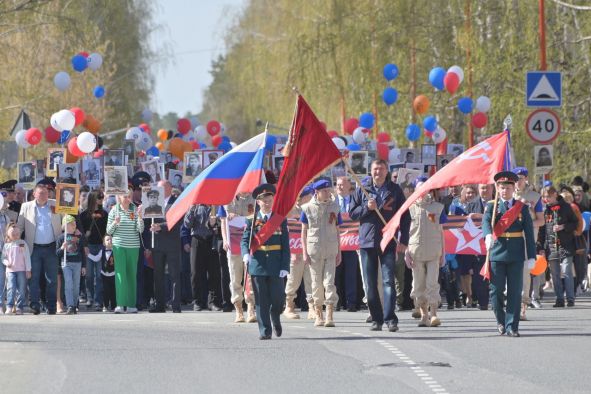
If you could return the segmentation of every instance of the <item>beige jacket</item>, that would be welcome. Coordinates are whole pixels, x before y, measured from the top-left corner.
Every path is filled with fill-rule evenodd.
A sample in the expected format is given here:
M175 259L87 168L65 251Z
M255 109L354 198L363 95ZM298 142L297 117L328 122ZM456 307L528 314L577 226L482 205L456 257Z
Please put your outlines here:
M409 210L411 217L410 232L408 249L413 261L435 261L441 258L443 246L443 230L442 226L439 222L442 211L444 207L443 204L433 201L428 194L424 199L420 199L410 206Z
M24 232L25 240L32 254L35 241L36 225L36 214L35 209L36 205L36 201L34 200L22 204L19 216L17 222L17 224L21 231ZM51 215L52 226L53 228L54 241L58 239L62 232L62 228L61 224L62 220L62 215L53 213ZM48 204L52 207L52 213L55 206L55 200L48 200Z

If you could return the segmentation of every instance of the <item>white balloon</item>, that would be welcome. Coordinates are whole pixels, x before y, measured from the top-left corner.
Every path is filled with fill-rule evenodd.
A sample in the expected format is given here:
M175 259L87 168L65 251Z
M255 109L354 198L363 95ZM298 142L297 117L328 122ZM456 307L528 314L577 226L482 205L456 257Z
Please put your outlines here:
M353 139L355 143L360 144L364 143L366 140L366 135L363 131L363 128L361 127L357 127L353 132Z
M78 147L81 151L85 153L89 153L94 151L96 147L97 141L95 137L92 133L88 132L83 132L77 137L77 141L76 142Z
M138 127L132 127L126 132L126 136L125 139L130 140L136 140L137 143L138 138L140 138L142 134L146 134Z
M18 131L15 136L15 140L18 146L24 149L28 148L30 145L26 140L25 135L26 131L27 130L23 129L19 131Z
M152 139L148 134L144 133L142 133L142 135L137 138L135 144L135 145L138 150L142 150L145 151L152 147L154 145Z
M332 138L332 140L335 145L338 149L345 149L346 146L344 141L340 138L339 137L336 137Z
M55 129L59 131L67 130L71 131L75 125L75 116L71 111L64 109L52 115L50 122Z
M454 65L448 69L448 72L453 72L457 74L459 78L460 83L462 83L464 79L464 73L462 68L456 65Z
M58 113L53 113L50 119L50 125L56 130L60 132L64 130L59 126L58 119Z
M401 162L400 157L401 150L397 148L392 148L394 149L391 149L388 156L389 162L390 163L392 164L399 163Z
M147 122L150 122L152 119L153 115L151 111L147 108L146 108L142 111L141 115L143 120Z
M446 131L442 128L438 126L438 128L433 132L432 139L434 142L434 143L438 144L444 141L446 137Z
M491 101L488 97L484 96L480 96L477 100L476 105L476 111L479 112L483 112L485 113L489 111L491 106Z
M96 71L97 70L101 67L103 60L103 59L101 55L97 53L93 53L89 55L87 59L87 63L89 68Z
M68 73L64 71L59 71L61 72L56 73L53 80L55 85L58 90L63 91L67 90L69 87L71 83L71 81L70 77Z
M197 140L201 141L205 139L208 134L207 131L206 127L202 125L198 125L194 130L194 134Z

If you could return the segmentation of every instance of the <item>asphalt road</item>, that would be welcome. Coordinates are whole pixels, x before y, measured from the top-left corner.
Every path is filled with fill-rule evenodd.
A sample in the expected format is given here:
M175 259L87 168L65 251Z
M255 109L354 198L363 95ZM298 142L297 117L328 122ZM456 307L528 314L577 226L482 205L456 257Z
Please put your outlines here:
M528 310L529 320L520 325L521 339L497 335L492 311L468 309L441 312L442 326L437 328L419 328L408 312L399 312L400 332L370 332L365 321L366 313L336 312L337 328L314 328L311 320L283 320L284 336L268 341L259 341L257 324L233 324L233 313L185 311L181 313L121 315L98 313L82 313L75 316L0 316L0 392L5 393L229 393L300 393L304 392L359 393L383 391L401 393L590 393L591 383L587 380L591 350L591 297L578 298L576 308L553 309L549 299L541 310Z

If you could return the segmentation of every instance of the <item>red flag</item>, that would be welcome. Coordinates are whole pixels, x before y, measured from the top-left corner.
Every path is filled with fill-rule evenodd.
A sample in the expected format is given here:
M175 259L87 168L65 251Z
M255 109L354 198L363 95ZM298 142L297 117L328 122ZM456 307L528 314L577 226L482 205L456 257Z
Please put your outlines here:
M303 97L298 94L296 109L289 136L284 152L285 159L277 187L277 192L273 204L271 217L256 235L252 238L251 249L251 254L270 237L287 216L295 204L300 193L305 186L328 167L341 158L341 154Z
M504 165L506 152L510 151L507 147L509 140L509 131L505 131L491 137L469 149L457 157L436 173L418 188L405 202L383 229L383 235L381 246L383 250L395 236L402 214L421 196L425 194L430 190L457 185L481 183L494 184L494 175L502 170Z

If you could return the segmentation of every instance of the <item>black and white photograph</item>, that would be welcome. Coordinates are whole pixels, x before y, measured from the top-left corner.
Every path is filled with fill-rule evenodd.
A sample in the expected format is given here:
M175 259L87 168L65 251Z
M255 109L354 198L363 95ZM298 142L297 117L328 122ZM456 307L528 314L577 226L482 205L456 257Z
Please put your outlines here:
M62 148L49 148L47 155L47 163L46 176L51 177L56 177L58 170L58 165L64 163L65 163L66 149Z
M349 160L349 164L352 170L355 174L364 175L368 175L368 156L367 151L356 151L350 153Z
M405 168L400 168L398 171L398 175L397 182L403 191L406 197L407 197L414 192L414 182L416 178L423 174L422 170L413 169Z
M423 144L421 147L421 162L425 165L436 165L436 145L434 144Z
M123 166L126 164L124 159L125 155L123 149L106 149L103 156L104 158L104 167L111 166L109 167L116 166Z
M419 149L406 148L402 148L401 150L400 148L400 158L401 162L408 163L416 163L420 161L420 153Z
M405 163L397 163L393 164L390 164L389 167L389 172L391 173L395 171L397 171L402 168L404 168Z
M168 180L173 188L175 188L181 190L183 189L183 173L181 170L177 170L169 169L168 174Z
M92 188L96 188L100 186L101 176L101 159L86 159L82 160L82 173L85 184Z
M56 213L63 214L69 214L74 215L78 214L79 194L79 185L75 184L70 184L58 183L56 186Z
M151 183L154 184L158 183L160 181L164 178L160 170L160 164L158 160L157 159L153 159L142 163L141 166L142 166L142 170L149 174L151 179Z
M79 177L78 170L78 163L66 163L58 166L58 183L77 184Z
M206 150L208 151L203 151L203 167L206 168L213 163L223 155L223 151L221 150Z
M39 180L45 178L46 168L46 159L39 159L35 161L36 165L36 180Z
M202 152L184 152L184 172L183 183L189 183L202 172L203 168L203 159Z
M134 160L135 160L136 155L135 150L135 140L127 140L127 139L123 141L123 146L124 152L127 157L127 160L130 162Z
M128 193L128 188L127 184L128 178L127 166L112 166L110 167L105 167L104 173L105 179L105 194L109 195L112 194L124 194Z
M403 161L401 158L401 150L397 148L393 147L389 152L388 159L389 164L396 164L403 163Z
M159 157L159 161L162 163L167 163L172 161L172 154L169 152L165 151L161 151L158 157Z
M345 164L342 160L339 160L331 169L331 171L333 182L336 182L336 179L341 176L346 176L347 172Z
M164 217L164 188L157 186L143 186L142 189L142 200L143 218L159 218Z
M534 149L535 172L538 174L543 174L547 173L551 171L553 167L553 145L536 145Z
M448 144L447 149L447 153L453 155L454 158L458 156L464 152L465 148L466 147L462 144Z
M437 158L437 170L439 170L443 168L444 167L455 158L452 154L448 154L446 155L438 155Z
M18 183L23 184L21 185L26 185L25 189L31 189L36 180L36 162L17 162L18 179Z

